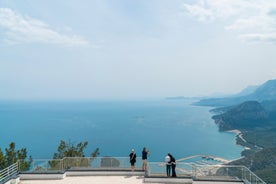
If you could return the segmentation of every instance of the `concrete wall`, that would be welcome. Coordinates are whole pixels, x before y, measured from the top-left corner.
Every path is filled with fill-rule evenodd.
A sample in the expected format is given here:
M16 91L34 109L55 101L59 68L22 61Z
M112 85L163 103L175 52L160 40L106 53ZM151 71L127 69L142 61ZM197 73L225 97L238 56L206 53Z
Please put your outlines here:
M18 184L20 182L20 178L18 177L19 178L12 179L5 183L6 184Z
M65 173L56 174L50 173L26 173L18 175L20 176L20 180L50 180L63 179L67 176L66 175Z
M21 181L22 180L52 180L63 179L68 176L70 177L71 176L127 176L131 175L140 176L144 176L144 172L142 171L133 171L135 172L127 171L79 171L75 170L77 171L67 171L64 173L21 173L19 176ZM10 184L12 183L8 183L6 184Z

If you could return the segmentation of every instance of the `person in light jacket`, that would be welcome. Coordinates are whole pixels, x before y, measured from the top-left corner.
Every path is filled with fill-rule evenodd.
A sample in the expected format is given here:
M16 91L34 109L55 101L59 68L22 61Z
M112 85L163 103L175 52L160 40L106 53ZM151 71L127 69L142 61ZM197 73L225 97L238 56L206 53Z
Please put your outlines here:
M169 156L170 154L169 152L167 156L166 154L165 160L166 166L166 172L168 177L170 177L171 169L171 157Z

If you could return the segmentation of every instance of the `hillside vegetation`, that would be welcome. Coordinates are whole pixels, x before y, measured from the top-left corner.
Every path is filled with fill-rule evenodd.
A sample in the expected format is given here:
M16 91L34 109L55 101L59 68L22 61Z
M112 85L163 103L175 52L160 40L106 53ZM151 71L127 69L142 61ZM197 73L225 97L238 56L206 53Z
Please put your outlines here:
M251 93L244 96L235 95L235 96L224 98L215 98L202 100L196 103L198 105L216 106L217 108L211 111L217 114L213 116L213 118L218 126L220 131L226 131L236 129L240 130L244 139L237 137L237 143L250 148L249 150L245 150L242 154L244 158L230 164L245 165L261 178L268 183L276 183L276 106L276 80L271 80L258 87Z

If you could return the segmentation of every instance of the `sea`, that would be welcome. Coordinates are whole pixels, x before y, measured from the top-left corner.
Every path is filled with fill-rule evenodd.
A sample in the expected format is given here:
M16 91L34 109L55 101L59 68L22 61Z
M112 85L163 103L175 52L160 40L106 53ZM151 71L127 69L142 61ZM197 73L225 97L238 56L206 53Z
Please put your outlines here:
M155 100L111 100L53 101L0 101L0 148L4 152L11 142L15 142L17 149L26 148L28 152L28 156L32 156L35 159L50 159L57 150L61 140L75 145L81 142L88 141L88 145L85 151L87 157L98 147L100 151L100 156L127 157L132 149L135 149L137 156L141 156L142 149L145 147L150 150L150 161L163 161L166 154L170 153L177 159L195 155L212 155L228 159L235 159L241 157L241 152L245 149L235 143L236 137L234 133L226 132L219 132L210 112L211 107L204 107L191 105L193 101L188 99L182 100L153 99Z

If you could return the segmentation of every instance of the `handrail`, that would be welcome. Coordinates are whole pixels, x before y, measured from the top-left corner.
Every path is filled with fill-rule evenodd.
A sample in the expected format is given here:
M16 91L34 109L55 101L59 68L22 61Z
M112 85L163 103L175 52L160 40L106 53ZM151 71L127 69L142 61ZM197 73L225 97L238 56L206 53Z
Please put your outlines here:
M266 184L263 180L256 175L246 167L242 165L235 165L213 164L202 164L183 162L177 162L176 168L176 172L178 176L188 176L194 178L192 179L201 180L213 180L238 181L242 181L246 183L251 183ZM166 176L166 163L162 162L150 162L149 165L148 176Z
M244 177L244 181L248 181L251 182L252 181L256 183L267 184L265 182L254 173L248 168L244 166L243 166L246 171L245 172L247 171L249 174L249 178L248 180L246 176Z
M18 176L19 170L19 162L17 162L8 167L0 171L0 184L4 183L9 180L13 178Z

